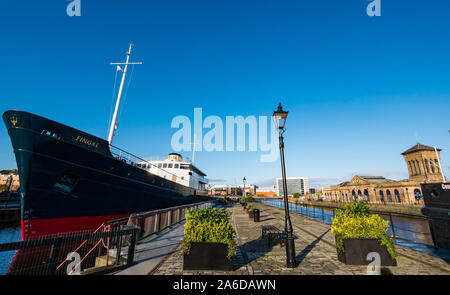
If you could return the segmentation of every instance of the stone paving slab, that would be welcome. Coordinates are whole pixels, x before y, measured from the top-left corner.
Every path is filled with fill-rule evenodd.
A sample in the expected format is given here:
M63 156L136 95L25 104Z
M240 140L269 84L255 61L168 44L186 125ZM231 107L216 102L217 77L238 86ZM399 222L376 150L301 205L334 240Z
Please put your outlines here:
M396 245L396 251L400 256L398 259L398 266L390 268L389 269L396 273L421 274L420 272L408 271L405 269L412 268L417 268L427 273L434 273L437 271L443 274L450 274L450 265L445 260L430 253L415 251L407 247ZM302 231L311 235L317 236L325 230L330 228L330 225L315 221L295 214L291 214L291 220L294 228L297 228ZM335 252L335 239L333 234L330 232L323 237L323 241L331 245ZM276 212L284 216L284 210L261 204L257 205L269 212Z
M273 275L277 274L286 275L298 274L315 275L350 275L358 274L363 275L367 274L366 266L348 266L338 261L333 234L330 230L330 225L311 220L292 213L291 218L295 237L295 248L299 265L295 268L286 268L286 249L278 244L268 247L266 239L260 240L262 225L274 225L281 229L284 229L284 210L258 203L253 205L261 210L260 223L254 223L243 210L241 206L237 204L227 209L232 213L231 221L237 232L237 253L233 260L234 270L229 272L203 271L182 271L183 259L180 247L163 262L152 274L167 274L200 275L204 274L263 275ZM397 259L398 267L382 267L382 274L409 274L413 275L430 274L450 274L450 266L442 259L426 253L422 253L400 246L395 246L401 256Z

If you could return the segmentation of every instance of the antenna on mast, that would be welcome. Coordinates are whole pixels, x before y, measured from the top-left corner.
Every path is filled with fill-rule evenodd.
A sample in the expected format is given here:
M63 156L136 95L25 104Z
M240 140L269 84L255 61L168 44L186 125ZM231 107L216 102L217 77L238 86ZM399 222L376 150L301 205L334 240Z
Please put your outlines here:
M194 164L195 158L195 153L196 139L196 135L194 132L194 137L193 148L192 163L193 164Z
M131 44L129 46L129 50L127 51L127 55L126 62L124 63L109 63L112 65L118 65L118 70L120 67L119 65L125 65L125 66L122 72L122 77L120 86L117 99L116 102L115 109L110 127L108 138L108 142L110 146L111 145L115 130L117 130L118 125L117 120L117 116L119 108L125 79L128 65L142 64L142 62L129 63L129 58L131 53L131 49L135 45Z
M416 142L417 143L419 143L419 141L418 137L417 132L415 132Z

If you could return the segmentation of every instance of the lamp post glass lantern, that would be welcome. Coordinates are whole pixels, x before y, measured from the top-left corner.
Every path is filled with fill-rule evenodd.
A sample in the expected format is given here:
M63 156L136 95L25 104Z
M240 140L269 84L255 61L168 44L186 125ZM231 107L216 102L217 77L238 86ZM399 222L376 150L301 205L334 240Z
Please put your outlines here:
M243 181L243 197L246 198L246 194L245 187L246 178L244 176Z
M281 104L280 102L277 110L273 112L273 118L275 125L278 130L284 130L284 126L285 124L288 112L289 111L283 111Z
M297 266L297 263L295 257L295 246L294 242L292 226L289 213L289 207L287 191L287 185L285 169L284 150L284 145L283 134L285 130L284 128L287 117L288 111L284 111L282 108L281 103L279 103L277 110L274 111L272 116L276 127L279 133L279 143L281 162L282 175L283 187L284 203L285 211L285 230L286 244L286 264L288 268L293 268Z

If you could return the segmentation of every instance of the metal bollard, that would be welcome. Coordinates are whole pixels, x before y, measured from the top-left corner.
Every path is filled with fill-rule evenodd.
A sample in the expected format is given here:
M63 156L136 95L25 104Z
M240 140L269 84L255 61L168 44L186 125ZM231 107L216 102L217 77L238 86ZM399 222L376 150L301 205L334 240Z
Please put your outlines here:
M260 210L258 209L254 209L253 212L253 216L254 222L260 222Z

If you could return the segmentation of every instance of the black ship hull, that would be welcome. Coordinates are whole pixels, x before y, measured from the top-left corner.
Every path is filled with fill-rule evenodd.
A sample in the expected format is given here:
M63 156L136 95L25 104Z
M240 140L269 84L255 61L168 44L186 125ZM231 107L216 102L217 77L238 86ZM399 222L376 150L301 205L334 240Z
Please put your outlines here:
M204 193L150 173L130 161L113 155L107 141L75 129L29 113L18 111L8 111L3 114L3 119L7 127L15 153L20 180L22 235L23 240L27 240L59 233L97 229L103 222L127 216L133 213L159 209L203 201L208 198Z
M428 216L429 226L434 245L439 248L450 249L450 183L440 182L442 183L433 183L421 184L425 205L422 209L422 213L426 216Z

